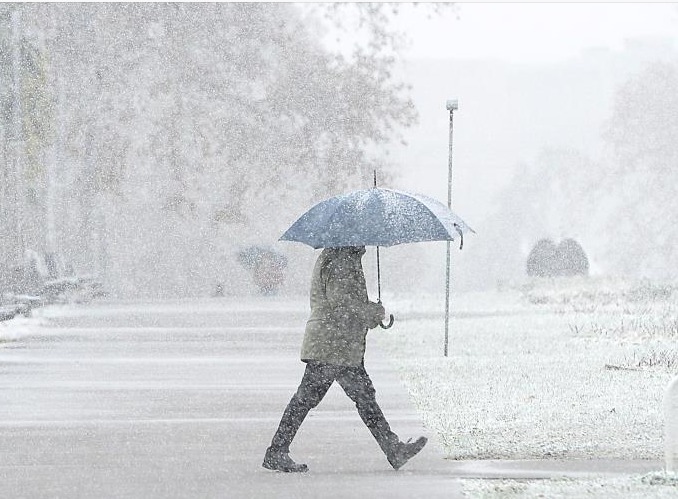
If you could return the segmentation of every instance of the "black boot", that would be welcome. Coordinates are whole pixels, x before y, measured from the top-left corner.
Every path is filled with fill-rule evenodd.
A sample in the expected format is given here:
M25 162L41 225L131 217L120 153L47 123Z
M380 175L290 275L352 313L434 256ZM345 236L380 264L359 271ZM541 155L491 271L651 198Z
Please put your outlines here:
M269 447L266 452L264 460L262 464L263 467L270 470L286 472L305 472L309 470L306 464L297 464L290 458L288 453L280 450L276 450L270 447Z
M407 443L398 442L387 455L387 459L394 469L397 470L403 466L407 461L418 453L424 447L427 442L427 438L422 436L414 442L410 443L411 438Z

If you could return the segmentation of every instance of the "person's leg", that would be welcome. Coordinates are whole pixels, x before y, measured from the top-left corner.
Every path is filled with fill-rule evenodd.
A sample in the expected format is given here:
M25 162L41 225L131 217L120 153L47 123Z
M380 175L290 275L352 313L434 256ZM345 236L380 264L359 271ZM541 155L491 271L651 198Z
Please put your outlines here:
M392 430L376 400L376 391L370 378L364 367L350 367L343 369L336 379L345 392L356 405L359 415L374 437L390 463L396 470L403 466L406 462L423 448L427 441L426 437L421 437L413 443L402 443L399 438Z
M392 430L376 400L376 391L368 374L363 367L346 367L337 377L337 381L345 392L355 404L359 414L362 420L368 428L384 452L388 454L393 446L399 442L399 438Z
M310 410L318 405L325 395L334 381L337 371L337 367L314 362L308 362L303 377L298 388L285 409L277 430L272 439L271 445L267 450L263 466L272 469L279 469L283 471L306 471L306 465L299 465L295 468L289 463L293 463L288 455L290 446L299 428Z

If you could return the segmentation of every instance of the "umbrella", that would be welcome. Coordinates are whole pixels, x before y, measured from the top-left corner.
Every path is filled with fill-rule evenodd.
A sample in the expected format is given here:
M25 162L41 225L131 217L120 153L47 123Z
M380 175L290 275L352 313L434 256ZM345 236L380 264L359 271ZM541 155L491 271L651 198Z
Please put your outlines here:
M268 260L284 269L287 265L287 258L272 248L264 246L253 245L243 249L237 253L239 263L248 270L252 270L263 260Z
M437 200L421 195L395 190L375 187L370 189L360 190L330 198L315 205L300 217L282 236L280 240L301 242L316 248L324 248L354 246L391 246L406 243L429 241L452 241L459 237L463 243L463 234L472 229L460 218Z
M379 247L427 241L453 241L460 237L460 250L463 245L463 235L467 232L474 232L466 223L446 206L438 201L423 195L376 187L376 174L375 187L332 197L317 204L306 212L281 236L280 240L301 242L315 248L324 248L354 246L377 246L377 269L379 302L381 301L380 289ZM385 328L392 326L393 318L391 314L389 326L381 326Z
M243 267L251 271L253 274L254 281L260 292L265 295L271 295L276 293L277 289L282 283L284 279L284 272L288 262L286 257L275 250L267 246L260 246L254 245L241 250L237 254L238 260Z

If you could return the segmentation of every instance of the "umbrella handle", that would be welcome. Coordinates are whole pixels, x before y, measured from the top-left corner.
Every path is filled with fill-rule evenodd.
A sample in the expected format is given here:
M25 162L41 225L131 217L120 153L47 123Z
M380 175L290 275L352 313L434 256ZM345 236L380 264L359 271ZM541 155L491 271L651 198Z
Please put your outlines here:
M458 224L455 223L454 225L455 229L460 236L460 238L461 240L459 249L461 250L463 247L463 233L461 229Z
M393 314L390 314L389 317L389 322L388 324L380 323L381 328L386 329L391 328L394 322L394 318Z

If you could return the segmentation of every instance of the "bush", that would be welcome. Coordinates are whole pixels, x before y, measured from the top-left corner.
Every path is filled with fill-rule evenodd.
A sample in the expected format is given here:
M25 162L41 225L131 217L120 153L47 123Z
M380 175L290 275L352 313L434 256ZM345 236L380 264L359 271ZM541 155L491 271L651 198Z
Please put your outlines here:
M583 249L579 243L571 238L566 238L557 247L551 239L542 239L537 242L528 256L526 266L527 275L533 277L552 277L587 276L589 271L589 264L588 259Z

